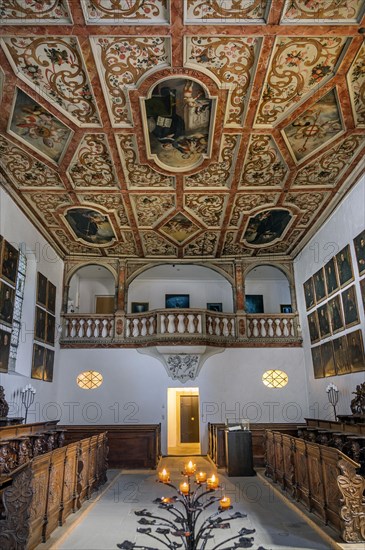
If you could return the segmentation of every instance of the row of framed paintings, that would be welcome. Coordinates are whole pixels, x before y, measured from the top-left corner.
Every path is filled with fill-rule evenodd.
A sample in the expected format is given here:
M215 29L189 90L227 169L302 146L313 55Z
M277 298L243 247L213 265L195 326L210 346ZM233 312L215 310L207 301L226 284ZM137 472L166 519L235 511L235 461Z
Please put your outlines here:
M51 283L42 273L38 272L37 275L37 304L43 307L53 314L55 313L56 299L56 286Z
M53 349L50 349L35 343L33 345L33 350L32 365L31 376L32 378L49 382L53 382L54 359L55 353Z
M308 311L326 299L334 294L342 288L350 284L354 279L354 272L352 259L350 245L346 246L328 261L328 262L303 284L306 308ZM357 268L360 276L365 274L365 229L354 239Z
M186 294L165 294L165 309L184 309L190 307L190 296ZM149 311L149 302L131 302L131 313L141 313ZM207 309L211 311L222 312L222 303L207 303Z
M314 374L315 379L338 375L342 375L354 372L365 371L365 362L364 345L362 332L360 329L326 342L311 349Z
M336 295L327 302L312 312L307 316L311 344L315 344L321 340L355 325L360 323L359 309L358 304L355 285L351 285L341 293ZM360 281L360 286L364 313L365 311L365 278Z
M55 343L55 316L46 311L36 305L35 326L34 333L37 340L48 343L52 345Z

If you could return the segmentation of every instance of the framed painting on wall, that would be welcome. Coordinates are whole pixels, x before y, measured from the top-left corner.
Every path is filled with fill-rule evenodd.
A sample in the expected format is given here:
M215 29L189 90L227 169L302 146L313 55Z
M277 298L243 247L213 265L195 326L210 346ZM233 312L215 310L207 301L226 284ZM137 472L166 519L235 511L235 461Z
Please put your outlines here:
M351 364L351 372L357 372L365 370L365 363L364 348L362 332L360 329L355 331L347 334L347 342L349 354L348 353Z
M245 299L245 304L246 312L255 314L256 313L264 313L264 310L263 295L252 295L246 294Z
M348 350L347 345L347 339L345 335L340 337L333 340L333 344L335 363L336 371L337 375L341 375L346 374L351 372Z
M9 357L10 349L10 345L11 333L0 329L0 372L7 372L8 370Z
M325 377L333 376L336 374L335 367L333 349L332 341L328 341L320 346L321 348L321 353L322 361L324 372Z
M319 326L318 323L318 315L316 310L309 314L307 318L308 320L308 325L310 338L312 345L320 340Z
M315 300L314 285L313 279L311 276L303 285L305 298L306 308L308 310L312 308L315 304Z
M354 244L356 256L357 263L359 274L360 276L365 273L365 228L354 240Z
M47 308L50 312L54 314L55 313L56 301L56 286L51 283L49 280L47 283Z
M207 303L207 310L218 312L222 312L222 303Z
M53 380L54 357L55 354L53 350L47 349L45 351L45 358L43 374L43 380L48 382L52 382Z
M37 344L33 344L33 356L31 373L31 377L37 379L42 380L43 378L44 363L45 353L45 348Z
M337 295L328 302L329 317L333 334L338 332L344 329L344 322L341 304L340 295Z
M5 240L3 238L2 249L2 255L1 274L3 278L15 285L17 273L18 261L19 253L17 249Z
M280 304L280 312L286 314L292 313L292 308L291 304Z
M365 312L365 278L361 280L360 281L360 287L361 295L363 304L364 314Z
M316 347L311 348L314 377L316 379L325 377L324 376L324 371L322 362L321 351L321 345Z
M331 258L324 267L327 291L327 295L330 296L339 289L339 285L338 276L336 268L335 259Z
M352 285L342 292L342 299L344 315L345 323L346 327L349 327L359 323L359 317L357 303L356 293L355 289L355 285Z
M337 266L340 285L341 287L345 286L351 282L354 278L352 265L351 254L349 245L346 245L336 256L336 260Z
M328 309L328 304L325 304L319 308L318 309L318 317L319 327L321 338L325 338L331 334Z
M55 342L55 317L49 313L47 313L46 316L46 342L53 345Z
M316 272L313 277L316 302L318 303L324 300L326 296L326 291L325 282L324 271L322 267L321 269Z
M42 273L38 272L37 275L37 303L45 307L47 306L47 279Z
M149 303L143 302L132 302L131 305L131 312L134 313L141 313L145 312L149 310Z
M165 297L165 308L189 308L190 300L190 298L188 294L166 294Z
M38 307L36 307L35 324L35 336L38 340L45 341L46 335L46 312L42 309Z
M15 290L4 282L0 280L0 322L10 325L12 324L13 314L15 295Z

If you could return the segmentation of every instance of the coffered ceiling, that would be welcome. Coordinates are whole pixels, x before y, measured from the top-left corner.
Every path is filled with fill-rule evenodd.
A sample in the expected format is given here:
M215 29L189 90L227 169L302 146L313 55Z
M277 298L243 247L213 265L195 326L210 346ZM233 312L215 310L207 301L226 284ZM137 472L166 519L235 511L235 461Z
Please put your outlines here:
M179 0L4 0L0 7L2 47L0 62L1 121L0 125L1 183L62 256L75 255L139 258L212 258L294 256L364 171L365 121L365 45L360 28L364 25L365 0Z

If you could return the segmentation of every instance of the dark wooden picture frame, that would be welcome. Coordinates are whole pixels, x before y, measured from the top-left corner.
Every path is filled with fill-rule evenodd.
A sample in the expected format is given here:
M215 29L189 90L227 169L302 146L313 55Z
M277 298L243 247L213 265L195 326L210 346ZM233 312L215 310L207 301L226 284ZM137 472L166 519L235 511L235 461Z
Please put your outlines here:
M364 344L363 340L362 331L359 329L347 334L347 342L349 354L349 358L351 365L351 372L360 372L365 370L365 365Z
M321 345L321 355L324 372L325 377L333 376L336 374L334 358L333 347L332 341L331 340L322 344Z
M222 307L222 303L207 303L207 310L217 312L221 312L223 311Z
M353 239L355 250L357 265L359 273L360 276L364 274L365 272L365 228L358 236Z
M1 263L1 277L5 280L15 285L16 281L19 255L19 251L7 241L4 238L2 242Z
M55 341L55 316L47 312L46 317L46 342L49 344L54 345Z
M33 344L33 356L32 361L31 378L42 380L43 378L45 354L46 349L44 347L37 344Z
M315 300L314 283L313 279L311 276L303 285L306 308L308 310L315 306Z
M14 308L15 298L15 289L3 281L0 281L0 322L7 325L11 326L12 324Z
M322 361L321 350L321 346L318 346L311 348L314 378L316 379L320 378L324 378L324 371Z
M149 303L147 302L132 302L131 305L131 313L140 313L147 312L149 309Z
M188 294L166 294L165 297L165 308L168 309L186 309L190 307L190 295Z
M289 314L293 312L291 304L280 304L280 313L287 314Z
M351 367L349 359L348 349L347 344L347 339L346 334L340 337L333 340L333 347L335 363L336 373L338 375L342 375L347 374L351 372Z
M320 341L320 335L317 310L315 310L307 316L308 325L310 338L311 343L313 344Z
M360 281L360 290L362 299L364 314L365 312L365 278L361 280Z
M324 267L325 277L326 282L327 296L330 296L336 292L339 288L339 282L336 264L335 262L335 258L333 257L326 263Z
M317 313L318 311L318 318L319 330L321 338L322 339L327 337L331 335L331 328L329 316L328 304L327 303L322 306L318 308Z
M325 282L324 269L322 268L316 272L313 276L314 287L315 293L315 299L317 304L323 301L326 297L326 286Z
M354 277L350 247L351 246L347 245L335 256L339 280L341 288L348 285L354 278Z
M10 350L11 332L3 331L5 330L0 329L0 372L8 372L9 360Z
M343 306L344 318L345 324L347 328L360 323L359 314L356 293L355 285L351 285L351 286L345 289L341 294Z
M38 272L37 275L37 298L36 300L37 304L47 307L47 279L42 273Z
M328 301L329 318L331 326L332 334L334 334L340 331L344 330L345 327L344 323L344 319L341 302L340 295L338 294Z

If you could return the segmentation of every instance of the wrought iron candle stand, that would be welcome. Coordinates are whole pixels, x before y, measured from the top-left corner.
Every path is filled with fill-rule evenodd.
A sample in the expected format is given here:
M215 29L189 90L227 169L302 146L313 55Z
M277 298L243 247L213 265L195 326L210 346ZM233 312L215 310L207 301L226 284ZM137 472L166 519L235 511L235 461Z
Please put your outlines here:
M218 497L213 494L219 487L217 478L206 479L206 473L197 474L196 479L191 480L195 470L188 473L186 471L181 473L187 480L178 487L171 483L167 472L159 474L159 482L173 489L177 494L171 497L156 498L153 503L158 505L159 509L166 511L174 517L170 519L151 512L146 509L134 512L139 518L138 523L142 526L137 528L137 532L148 536L157 541L162 545L170 550L181 548L185 550L204 550L210 539L214 538L212 531L216 530L229 529L231 520L242 519L248 516L240 512L231 513L232 508L229 497ZM230 537L215 545L212 549L231 550L241 548L249 548L253 546L254 537L246 536L254 533L255 529L241 528L237 535ZM153 547L137 544L127 540L117 545L120 550L132 550L136 549L151 550L159 550ZM204 511L219 500L218 510L205 519L198 520ZM222 516L225 512L230 512L227 518ZM265 550L261 545L257 550Z
M29 383L26 387L21 390L21 399L25 409L25 417L24 422L26 425L27 419L28 409L29 409L32 404L33 404L36 391Z
M332 383L330 383L326 389L327 395L328 395L328 399L331 404L333 408L334 412L335 422L337 419L336 406L338 402L339 396L339 391L337 387Z

